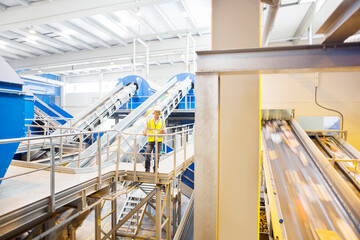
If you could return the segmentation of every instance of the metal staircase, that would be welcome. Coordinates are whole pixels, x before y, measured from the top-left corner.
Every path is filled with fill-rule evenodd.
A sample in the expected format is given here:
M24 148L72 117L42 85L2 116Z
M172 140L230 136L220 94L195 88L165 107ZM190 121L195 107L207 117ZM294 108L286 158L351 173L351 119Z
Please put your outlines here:
M126 198L126 200L120 214L119 220L120 220L124 217L136 206L146 197L146 195L142 190L138 189L129 193L127 200ZM128 233L135 234L138 230L139 226L139 222L145 213L145 209L146 205L143 206L143 207L139 209L139 211L130 218L121 228L122 231L126 231L126 233Z

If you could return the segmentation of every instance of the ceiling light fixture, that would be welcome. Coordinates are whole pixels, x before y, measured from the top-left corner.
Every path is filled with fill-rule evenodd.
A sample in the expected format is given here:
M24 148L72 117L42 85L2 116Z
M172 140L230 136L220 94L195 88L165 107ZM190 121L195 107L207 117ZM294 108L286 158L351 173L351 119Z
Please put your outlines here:
M36 34L36 32L32 27L30 28L29 28L28 32L31 34Z
M7 42L3 41L0 40L0 47L3 48L8 44Z
M138 10L137 8L136 15L137 16L141 18L142 17L142 13L139 8Z

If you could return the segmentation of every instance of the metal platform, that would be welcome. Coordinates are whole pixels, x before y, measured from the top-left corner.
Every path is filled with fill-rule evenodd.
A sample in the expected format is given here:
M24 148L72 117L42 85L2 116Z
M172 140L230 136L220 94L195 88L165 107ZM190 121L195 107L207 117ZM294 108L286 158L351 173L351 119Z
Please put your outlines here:
M56 173L55 178L54 211L51 211L51 198L50 187L51 177L50 172L45 170L39 171L14 178L6 179L0 186L0 206L7 206L0 209L0 238L3 239L16 235L27 229L40 223L50 216L61 211L62 207L74 203L80 204L80 209L84 210L89 207L86 203L86 198L95 193L106 190L116 181L133 181L160 184L169 184L175 178L193 162L193 148L192 143L188 143L185 162L185 154L183 149L177 151L176 158L176 162L174 162L174 155L169 156L160 161L159 170L158 174L144 172L144 167L142 163L137 163L135 168L134 163L120 163L118 172L114 164L101 170L100 180L98 171L81 174L76 174ZM29 172L31 169L22 167L12 166L11 165L5 177L9 177Z

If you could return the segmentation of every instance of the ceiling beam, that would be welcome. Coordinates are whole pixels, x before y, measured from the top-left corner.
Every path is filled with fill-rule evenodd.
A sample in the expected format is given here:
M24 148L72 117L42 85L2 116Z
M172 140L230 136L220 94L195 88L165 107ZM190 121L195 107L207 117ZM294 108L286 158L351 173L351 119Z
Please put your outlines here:
M33 52L38 53L44 55L49 55L49 53L40 49L30 46L25 43L20 43L14 40L11 40L5 37L1 36L0 35L0 40L5 42L11 45L11 46L21 50L29 52Z
M44 41L50 44L64 48L66 48L72 51L78 51L80 50L68 44L53 38L47 36L36 31L36 34L33 34L33 35L38 37ZM25 29L27 30L19 30L21 34L25 35L29 35L27 33L29 29Z
M193 28L197 28L197 24L195 19L189 8L185 2L183 1L185 0L181 0L180 3L180 4L184 9L188 16L191 22Z
M171 20L166 14L159 6L155 5L153 6L158 13L169 26L173 31L176 31L176 27L175 26ZM182 38L182 36L180 34L176 35L180 38Z
M9 8L5 5L1 3L0 4L0 10L2 11L6 11L6 9Z
M122 24L118 18L114 14L110 13L103 15L125 32L130 35L134 35L135 36L137 35L134 31L127 27Z
M14 54L4 51L0 50L0 56L9 57L7 58L16 59L24 59L24 58Z
M6 11L0 14L0 32L21 28L30 27L33 25L37 25L46 24L54 22L64 21L76 18L80 18L117 11L143 7L178 1L179 0L140 0L136 1L116 0L63 0L59 1L55 1L51 2L47 1L42 1L31 3L31 15L29 15L29 7L23 7L23 6L15 8L10 11Z
M112 46L106 42L102 39L91 33L75 25L74 24L67 21L64 22L62 22L62 24L71 29L83 35L88 38L89 38L105 47L109 48Z
M44 50L50 51L61 54L64 54L65 52L65 51L58 49L50 45L43 43L39 43L38 40L36 40L32 42L27 42L28 45L35 46L39 48L46 49ZM15 36L20 39L25 38L29 37L27 36L32 36L26 32L16 29L10 32L8 32ZM36 35L32 35L34 36Z
M2 51L8 52L14 54L21 56L28 57L36 57L38 56L32 53L29 53L25 51L19 50L10 46L11 45L7 45L3 47L2 46Z
M82 47L93 50L96 48L92 46L86 42L80 39L79 39L71 34L67 34L66 38L67 37L71 40L81 45L81 47ZM62 32L58 29L49 25L45 24L47 25L41 25L40 27L45 30L52 33L57 34L60 36L62 36Z
M17 0L17 2L24 6L29 6L30 5L28 0Z
M99 31L102 32L107 35L113 38L117 41L124 45L125 46L129 45L128 44L126 41L117 35L112 31L105 26L104 26L96 21L97 20L94 20L89 17L87 18L80 19L85 22L91 26L95 28Z
M75 64L86 63L91 63L97 61L101 61L120 58L125 57L131 57L133 53L133 49L130 47L120 46L116 46L111 48L100 48L93 50L83 50L79 52L69 52L63 55L45 56L41 56L31 60L15 60L10 62L10 64L14 69L19 70L23 69L46 68L60 66L71 66ZM155 55L159 53L181 51L181 52L185 51L186 47L186 38L180 39L176 38L174 39L169 39L162 42L155 41L151 43L150 54ZM201 37L199 36L194 37L196 44L196 49L200 50L203 49L210 49L210 35L205 35ZM138 56L144 55L146 49L139 49Z
M140 24L144 25L147 28L151 31L156 34L158 33L154 27L149 24L148 21L146 21L141 17L136 16L135 10L131 10L127 12L134 18L140 21ZM163 41L163 38L160 36L156 35L157 38L161 41Z
M325 41L322 43L340 43L345 41L349 37L356 33L359 29L360 25L360 1L344 0L324 23L320 28L317 33L325 35Z

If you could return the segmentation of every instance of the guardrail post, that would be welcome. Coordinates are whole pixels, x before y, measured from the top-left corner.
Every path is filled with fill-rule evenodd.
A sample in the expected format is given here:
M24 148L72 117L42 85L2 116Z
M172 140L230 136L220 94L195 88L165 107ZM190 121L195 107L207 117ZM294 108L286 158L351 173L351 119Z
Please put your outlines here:
M158 159L159 161L158 154L158 139L156 135L155 142L155 161L154 165L155 169L155 182L158 183Z
M50 138L50 145L51 151L50 164L51 168L50 169L50 212L55 212L55 155L53 143L52 138Z
M100 133L98 133L97 140L97 155L98 171L98 189L102 188L101 187L102 180L101 179L101 142Z
M107 133L107 161L109 161L109 133Z
M187 146L186 141L186 137L185 132L184 130L182 136L183 134L183 143L184 157L183 166L182 170L185 170L185 166L186 156L186 144Z
M136 169L137 160L136 157L136 148L137 140L135 135L134 138L134 143L133 150L134 166L134 180L135 182L137 178Z
M160 185L157 185L156 188L156 216L155 220L156 228L156 238L157 240L161 240L161 222L162 218L161 207L161 192Z
M62 137L60 137L60 142L59 157L59 163L62 163L63 151L63 144Z
M173 177L174 182L176 178L176 154L177 156L176 146L177 142L176 141L176 135L173 136L175 136L173 150L174 162Z
M27 162L30 162L31 152L30 144L30 140L28 140L27 153ZM28 129L28 136L31 137L31 131L29 126Z
M120 132L118 132L118 136L117 139L118 137L117 141L118 141L117 147L117 151L116 166L115 178L115 182L118 182L118 174L119 164L120 158L120 154L121 148L120 150L121 142L121 137Z
M80 132L79 142L78 155L77 169L78 168L80 167L80 162L82 147L82 140L83 136Z

